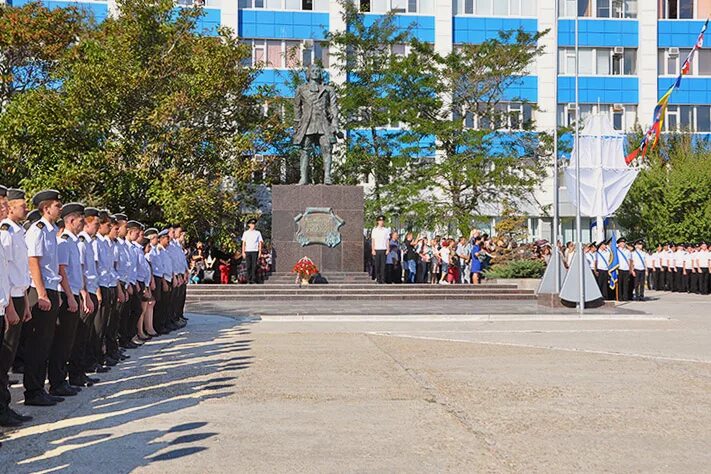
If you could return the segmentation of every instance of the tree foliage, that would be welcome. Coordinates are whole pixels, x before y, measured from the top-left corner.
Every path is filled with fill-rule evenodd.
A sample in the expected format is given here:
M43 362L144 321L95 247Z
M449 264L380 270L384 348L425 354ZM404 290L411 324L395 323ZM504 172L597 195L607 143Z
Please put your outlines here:
M194 234L211 233L228 243L238 223L239 186L225 186L226 177L237 184L248 182L259 165L252 157L284 132L277 115L264 115L259 107L264 98L252 88L257 69L242 65L251 52L224 28L215 37L196 34L197 23L203 12L200 8L175 8L171 0L118 0L119 14L92 28L86 28L77 41L60 56L50 75L58 87L37 86L14 98L0 118L0 165L9 172L9 184L19 184L31 191L50 186L61 190L69 198L128 212L133 217L151 222L183 221Z
M628 239L645 238L650 245L669 240L680 242L694 242L708 238L711 232L711 151L706 143L693 144L691 135L672 135L663 139L657 149L649 155L641 171L616 214L616 219L622 228L626 229Z

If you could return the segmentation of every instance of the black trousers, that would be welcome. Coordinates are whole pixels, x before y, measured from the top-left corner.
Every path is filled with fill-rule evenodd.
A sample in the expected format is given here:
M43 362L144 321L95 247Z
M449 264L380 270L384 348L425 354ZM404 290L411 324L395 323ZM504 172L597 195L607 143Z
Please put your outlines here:
M385 270L386 262L386 250L376 250L376 253L374 257L374 266L377 283L385 283L386 274Z
M187 281L181 287L180 285L179 294L176 303L176 315L177 319L183 318L184 314L185 300L186 302Z
M646 283L649 290L655 290L656 288L656 273L654 269L652 268L648 268L646 273L646 277L647 281Z
M124 344L131 340L136 334L137 321L141 313L141 304L140 289L138 285L126 285L132 287L132 294L128 297L128 301L124 303L120 319L119 332L119 341Z
M70 382L82 382L87 369L95 363L89 356L89 346L94 325L94 320L98 311L98 299L95 294L89 293L89 298L93 304L94 310L90 313L85 312L82 305L80 308L79 320L77 326L74 343L72 349L68 367L68 373Z
M62 305L58 315L56 328L48 363L48 371L50 387L59 387L66 381L67 377L68 369L67 365L70 358L75 338L79 319L79 307L75 312L70 312L68 308L68 298L66 294L61 294ZM79 295L74 295L78 303L80 300Z
M646 279L646 270L635 270L636 275L634 277L634 299L640 300L644 298L644 294Z
M673 290L674 280L674 272L672 268L673 267L664 267L664 288L662 288L666 291L671 291Z
M598 270L595 276L596 278L596 282L601 293L603 299L607 300L610 299L609 294L609 272L606 270Z
M257 266L259 253L255 251L251 252L245 252L246 258L246 269L249 283L257 283Z
M157 330L164 330L167 322L171 305L170 304L171 293L170 282L168 285L168 289L164 291L163 284L166 280L162 278L156 278L156 304L154 312L154 328Z
M618 284L619 286L618 297L620 301L628 301L630 298L630 294L632 289L631 284L631 276L628 270L618 270Z
M702 267L701 272L699 276L700 281L699 285L700 289L700 294L704 295L708 295L711 290L709 286L710 286L709 279L709 268Z
M102 302L94 319L93 331L90 336L90 356L92 364L102 363L105 357L105 352L104 348L108 327L109 319L117 304L117 287L100 287L100 291L102 296Z
M674 277L674 283L672 291L677 292L681 292L686 291L685 279L683 273L683 267L676 267L676 271Z
M25 390L25 398L31 398L43 392L47 375L47 365L50 352L53 346L53 342L59 309L60 299L58 291L47 290L47 294L52 306L48 311L42 311L37 303L37 289L30 288L29 298L32 305L32 318L27 324L29 331L24 354L25 364L23 382Z
M660 267L657 267L654 273L656 278L655 279L656 281L655 286L655 290L659 291L663 291L665 290L664 283L665 274L664 273L664 269Z
M121 321L128 303L126 302L118 302L118 287L116 290L116 295L115 304L109 308L109 312L106 330L106 334L104 340L106 347L106 354L110 355L115 354L119 351L119 332ZM126 285L120 281L119 284L126 295Z
M0 337L2 337L2 345L0 348L0 413L3 407L7 407L10 403L11 397L8 386L9 382L8 372L14 362L22 331L22 319L25 309L25 297L13 297L12 300L13 307L20 318L20 322L13 326L9 326L5 327L5 318L0 316Z

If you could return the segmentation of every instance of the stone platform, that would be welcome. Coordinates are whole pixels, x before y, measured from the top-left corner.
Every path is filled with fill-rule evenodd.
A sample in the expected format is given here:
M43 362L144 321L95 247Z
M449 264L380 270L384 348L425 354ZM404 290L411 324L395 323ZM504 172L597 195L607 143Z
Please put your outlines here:
M304 256L310 257L322 273L345 272L362 272L364 268L364 239L363 235L364 221L364 195L362 187L357 186L325 185L273 185L272 190L272 241L276 254L275 263L277 272L290 272L294 264ZM332 247L320 244L302 245L296 237L297 226L294 219L300 214L304 214L308 208L332 209L334 214L344 222L340 229L340 243Z

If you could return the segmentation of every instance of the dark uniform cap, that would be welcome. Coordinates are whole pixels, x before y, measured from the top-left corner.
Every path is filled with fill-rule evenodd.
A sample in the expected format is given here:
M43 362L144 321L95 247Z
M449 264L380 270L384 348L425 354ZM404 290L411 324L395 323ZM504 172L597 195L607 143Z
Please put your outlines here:
M62 206L60 215L62 219L69 215L74 213L78 213L83 214L85 209L84 205L80 203L69 203Z
M55 226L58 228L65 228L65 224L63 219L61 218L55 222Z
M646 242L642 239L637 239L634 243L635 245L640 244L644 245L645 243Z
M141 229L143 228L142 224L137 221L133 220L129 221L128 220L127 227L128 229L132 229L136 228L137 229Z
M42 218L41 214L39 210L35 209L36 210L30 211L27 215L27 221L31 223L32 223L36 222Z
M99 209L92 207L86 207L84 210L84 215L87 217L96 217L100 216L101 211Z
M127 218L126 214L120 213L116 213L115 215L114 213L114 218L118 221L128 221L128 216Z
M255 224L256 226L257 221L256 219L252 218L247 221L247 224Z
M617 243L624 242L622 243L626 243L627 242L625 237L621 237L617 239Z
M4 186L0 185L0 197L2 197L6 196L8 189Z
M26 194L24 190L11 188L7 190L7 196L6 196L8 200L16 200L21 199L25 200Z
M378 215L376 219L376 221L384 220L382 221L386 220L385 219L384 215Z
M167 229L162 229L158 234L159 238L160 237L168 236L169 234L169 230Z
M148 228L144 233L144 237L151 237L155 235L158 235L158 230L154 228Z
M32 199L32 203L36 208L41 202L50 200L53 201L57 201L61 200L61 196L59 192L55 190L44 190L34 195Z

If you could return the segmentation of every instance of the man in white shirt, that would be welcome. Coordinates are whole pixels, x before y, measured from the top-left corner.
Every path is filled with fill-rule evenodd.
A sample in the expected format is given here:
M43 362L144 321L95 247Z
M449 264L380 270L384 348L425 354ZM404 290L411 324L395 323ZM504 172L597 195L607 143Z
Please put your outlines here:
M390 231L384 227L385 216L379 215L376 220L376 225L371 232L371 251L374 258L374 267L377 283L384 284L385 282L385 273L386 255L389 249Z
M631 299L632 285L632 280L630 270L630 260L631 256L630 252L627 248L627 244L626 239L623 237L617 240L618 247L617 251L619 264L618 273L618 278L619 290L618 295L620 301L627 301Z
M699 279L699 292L703 295L708 295L711 289L709 282L709 269L711 262L711 253L709 250L708 244L703 240L700 244L700 250L696 255L696 264L700 272Z
M11 397L8 388L8 372L15 359L20 340L23 324L31 319L31 314L27 294L30 283L27 249L25 241L25 231L21 224L26 217L27 209L24 191L17 189L9 189L6 196L8 209L6 214L0 202L0 218L4 218L0 224L0 254L4 253L7 264L7 270L0 270L0 274L6 274L9 287L9 304L5 312L5 317L0 316L0 322L4 320L4 331L0 328L0 339L2 343L0 347L0 413L4 412L7 417L14 418L20 422L29 421L32 417L21 415L15 412L10 406ZM0 282L4 276L0 275Z
M603 241L598 244L594 253L593 268L597 283L603 298L606 300L610 299L609 284L609 263L611 259L610 251L608 250L607 245L608 241Z
M673 256L673 267L675 272L674 279L673 292L686 292L686 266L685 268L687 253L685 244L681 243L676 248L676 250Z
M242 235L242 258L246 260L246 264L249 284L257 284L257 267L259 255L261 254L263 243L263 239L261 233L255 229L256 225L256 219L251 219L247 222L248 228Z
M641 301L645 300L644 293L646 278L646 273L648 256L644 248L644 240L638 239L635 243L635 247L631 254L632 269L631 269L634 280L634 300Z

